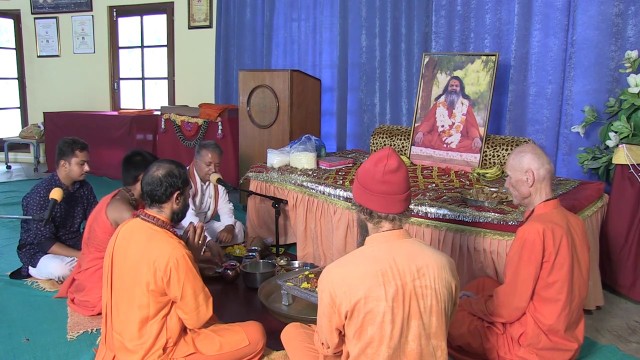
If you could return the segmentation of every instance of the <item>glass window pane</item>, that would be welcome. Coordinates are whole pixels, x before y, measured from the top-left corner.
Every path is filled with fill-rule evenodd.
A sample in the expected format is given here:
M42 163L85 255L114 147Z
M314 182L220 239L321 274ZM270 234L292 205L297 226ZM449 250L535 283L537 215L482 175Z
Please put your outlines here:
M8 109L6 110L0 110L0 138L11 137L16 137L20 132L22 128L21 117L21 109Z
M119 74L120 78L132 78L130 77L138 78L142 77L142 68L141 49L120 49L119 52Z
M0 47L15 48L15 40L14 23L14 19L4 18L0 18Z
M168 80L145 80L145 109L160 109L160 107L168 105Z
M143 109L142 100L142 80L120 80L120 108L125 109Z
M168 67L167 50L166 46L161 48L144 48L144 71L145 77L168 77Z
M0 77L17 78L17 69L16 50L0 49Z
M167 18L166 14L161 14L159 15L148 15L143 17L143 26L144 46L159 45L167 45Z
M132 46L141 46L141 20L140 16L134 16L132 17L122 17L118 18L118 43L119 47Z
M20 107L19 94L18 82L16 78L16 80L0 80L0 108L15 107Z

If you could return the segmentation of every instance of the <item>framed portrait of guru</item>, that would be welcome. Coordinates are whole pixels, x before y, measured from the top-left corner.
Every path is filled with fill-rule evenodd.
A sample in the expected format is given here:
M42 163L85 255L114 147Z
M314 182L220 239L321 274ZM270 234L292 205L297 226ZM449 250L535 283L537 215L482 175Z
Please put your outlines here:
M425 53L422 58L420 75L412 128L410 152L409 157L412 162L417 164L447 167L457 170L470 171L479 166L489 119L490 109L498 58L498 53Z

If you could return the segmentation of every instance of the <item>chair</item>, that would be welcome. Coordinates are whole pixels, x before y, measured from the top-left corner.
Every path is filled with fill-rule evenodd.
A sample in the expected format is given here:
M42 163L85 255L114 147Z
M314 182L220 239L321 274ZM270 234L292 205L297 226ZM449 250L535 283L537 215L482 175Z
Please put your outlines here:
M9 163L9 151L8 146L11 144L29 144L33 150L33 154L34 172L38 172L38 166L40 163L40 143L43 141L39 139L25 139L18 137L9 137L2 139L5 141L4 146L4 152L6 169L9 170L13 167Z

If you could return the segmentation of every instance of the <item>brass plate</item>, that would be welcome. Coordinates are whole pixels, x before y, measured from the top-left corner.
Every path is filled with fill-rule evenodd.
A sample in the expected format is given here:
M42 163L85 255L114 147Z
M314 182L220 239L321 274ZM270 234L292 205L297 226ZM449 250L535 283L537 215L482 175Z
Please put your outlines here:
M258 296L261 301L269 310L273 315L284 322L301 322L309 324L315 324L317 317L317 305L300 298L292 296L293 302L287 306L282 304L281 286L276 281L289 277L291 273L284 272L269 279L262 284L258 291Z

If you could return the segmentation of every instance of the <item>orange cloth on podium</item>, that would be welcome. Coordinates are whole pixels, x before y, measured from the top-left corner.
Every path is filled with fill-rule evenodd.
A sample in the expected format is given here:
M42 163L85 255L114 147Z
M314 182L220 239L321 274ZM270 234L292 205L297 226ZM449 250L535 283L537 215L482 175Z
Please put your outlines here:
M473 281L464 290L473 292L477 297L461 299L449 331L449 352L454 359L572 359L578 356L584 337L584 324L583 305L587 294L589 275L589 246L584 224L580 218L563 208L556 198L537 205L517 232L506 259L504 284L500 284L493 279L483 278Z
M105 255L103 286L103 310L102 333L96 359L209 359L259 359L263 352L266 340L264 329L259 323L251 321L242 323L214 324L213 301L209 291L203 283L191 253L182 240L169 231L139 218L134 218L124 223L117 229L110 242Z
M106 249L110 239L116 229L107 217L106 210L107 206L120 189L118 189L102 198L88 217L82 239L81 255L74 269L61 286L59 291L55 297L60 298L67 297L68 306L77 313L87 316L99 315L102 311L102 288L103 262Z
M317 327L292 322L282 332L281 339L289 357L293 359L313 359L324 358L347 359L442 359L447 360L447 330L455 308L459 289L458 278L453 261L446 255L413 238L404 229L376 233L367 237L364 245L327 266L319 277Z

